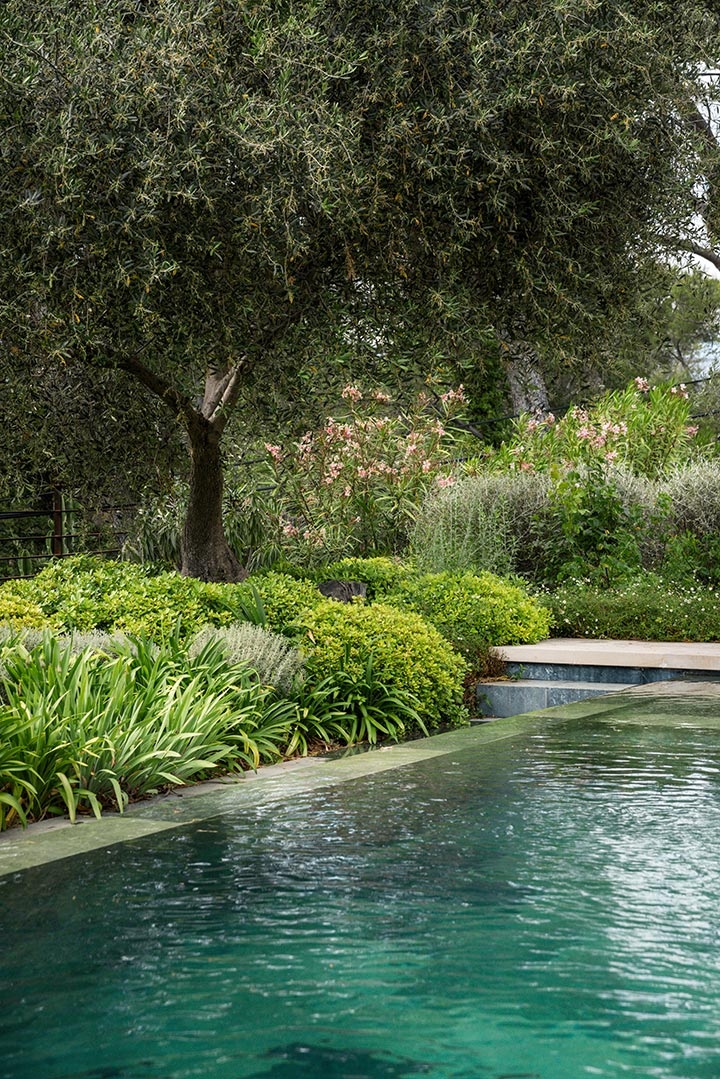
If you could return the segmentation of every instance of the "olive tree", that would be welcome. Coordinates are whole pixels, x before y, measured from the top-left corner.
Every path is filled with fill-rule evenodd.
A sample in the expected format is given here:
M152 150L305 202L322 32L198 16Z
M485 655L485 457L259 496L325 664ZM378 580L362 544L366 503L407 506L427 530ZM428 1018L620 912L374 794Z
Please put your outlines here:
M185 430L190 454L190 491L182 554L182 572L212 579L236 579L243 569L225 541L222 522L222 437L246 392L275 384L302 365L308 350L337 349L371 316L387 337L387 363L393 363L393 340L413 339L419 366L438 358L471 360L478 341L494 340L510 369L542 352L569 363L587 338L632 313L638 286L670 232L676 247L688 241L701 150L693 93L715 40L712 7L699 1L491 0L284 0L36 0L6 0L0 30L0 105L4 158L0 184L0 335L6 361L19 379L41 365L72 365L92 381L102 368L119 368L168 407Z

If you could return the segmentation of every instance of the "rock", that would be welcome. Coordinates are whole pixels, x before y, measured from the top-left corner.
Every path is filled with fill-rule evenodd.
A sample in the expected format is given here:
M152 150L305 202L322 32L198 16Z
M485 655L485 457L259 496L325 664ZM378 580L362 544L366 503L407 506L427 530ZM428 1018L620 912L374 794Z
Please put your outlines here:
M367 584L355 581L329 580L318 584L319 591L326 597L333 600L347 603L351 602L358 597L365 597L367 593Z

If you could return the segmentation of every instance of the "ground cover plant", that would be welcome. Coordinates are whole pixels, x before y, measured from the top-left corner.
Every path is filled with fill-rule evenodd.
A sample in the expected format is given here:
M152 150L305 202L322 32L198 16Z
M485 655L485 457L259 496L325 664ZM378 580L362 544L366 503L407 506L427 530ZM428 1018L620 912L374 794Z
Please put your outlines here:
M665 579L649 573L631 579L610 589L585 582L570 582L548 594L544 600L552 616L552 630L557 636L668 641L720 641L720 603L717 589L694 583L677 583L669 586Z

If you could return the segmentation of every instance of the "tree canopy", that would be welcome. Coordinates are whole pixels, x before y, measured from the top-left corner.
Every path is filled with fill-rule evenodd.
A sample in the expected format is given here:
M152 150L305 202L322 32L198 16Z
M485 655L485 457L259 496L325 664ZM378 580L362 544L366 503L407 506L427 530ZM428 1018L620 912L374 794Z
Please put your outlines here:
M79 365L91 381L104 366L122 369L165 403L183 423L191 449L191 491L183 554L184 573L230 579L241 571L223 539L220 439L244 392L281 379L312 351L343 347L369 319L386 331L390 364L394 339L414 339L421 364L429 357L470 362L489 341L510 358L528 348L569 361L608 323L633 317L640 282L657 271L659 250L692 242L700 181L711 191L713 149L696 106L718 34L714 5L696 0L544 0L532 5L517 0L314 0L206 0L36 0L7 0L0 30L0 104L5 166L0 177L0 334L11 379L29 374L38 365Z

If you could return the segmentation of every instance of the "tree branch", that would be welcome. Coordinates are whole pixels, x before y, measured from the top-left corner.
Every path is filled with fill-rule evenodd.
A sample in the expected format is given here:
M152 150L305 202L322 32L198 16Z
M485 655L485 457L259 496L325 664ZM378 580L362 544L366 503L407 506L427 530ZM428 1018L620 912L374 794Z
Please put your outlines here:
M720 254L709 248L704 247L690 240L675 240L675 246L682 250L692 253L699 257L704 259L711 263L716 269L720 271Z
M186 422L197 422L198 412L188 397L179 391L167 381L156 374L147 367L134 355L123 359L117 362L117 367L131 374L147 388L157 396L172 410L183 417Z
M245 362L241 360L228 374L222 394L208 420L218 433L222 433L228 421L231 412L239 396L242 381L242 377L245 373Z

